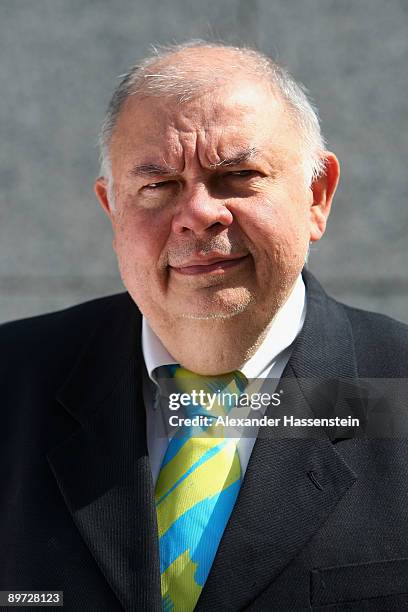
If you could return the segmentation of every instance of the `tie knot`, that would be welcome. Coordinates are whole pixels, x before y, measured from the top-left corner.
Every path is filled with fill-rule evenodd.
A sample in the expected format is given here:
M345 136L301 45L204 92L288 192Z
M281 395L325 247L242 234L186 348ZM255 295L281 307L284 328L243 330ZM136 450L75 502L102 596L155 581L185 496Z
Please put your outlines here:
M183 394L183 404L189 416L204 414L208 416L228 413L237 403L241 394L248 382L244 374L238 370L217 375L199 375L177 364L161 366L159 377L167 380L169 384L165 385L171 392Z

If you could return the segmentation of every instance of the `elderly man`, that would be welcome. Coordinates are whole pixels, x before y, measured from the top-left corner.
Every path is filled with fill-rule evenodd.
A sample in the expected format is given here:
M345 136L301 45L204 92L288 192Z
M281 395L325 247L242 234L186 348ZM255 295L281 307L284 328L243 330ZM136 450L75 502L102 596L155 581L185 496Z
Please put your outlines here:
M169 610L399 610L408 607L407 468L404 441L359 439L329 433L292 439L273 435L271 424L246 436L242 429L233 436L214 430L214 419L199 427L181 425L169 433L161 412L165 383L192 392L191 379L201 388L244 392L253 380L269 381L278 396L285 379L296 385L285 413L302 404L302 415L320 414L322 398L313 382L407 377L408 327L386 317L349 308L329 298L305 267L309 244L322 238L339 176L339 160L324 147L316 114L302 91L286 71L256 51L219 45L193 43L172 48L144 61L125 76L113 96L101 133L102 171L94 190L112 224L115 250L126 293L99 299L56 313L7 324L1 329L3 410L1 543L0 588L9 591L63 591L66 610ZM330 404L336 415L344 405L338 383ZM272 401L264 414L272 417L279 409Z

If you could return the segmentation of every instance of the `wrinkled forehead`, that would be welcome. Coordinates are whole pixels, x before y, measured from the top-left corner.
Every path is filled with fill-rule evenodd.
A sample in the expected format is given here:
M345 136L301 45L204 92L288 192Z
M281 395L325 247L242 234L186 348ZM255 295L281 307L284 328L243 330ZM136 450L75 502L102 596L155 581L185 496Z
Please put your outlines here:
M112 162L128 156L156 156L160 154L169 165L174 165L182 155L198 153L200 157L205 156L210 163L216 163L220 158L234 155L235 150L252 149L259 151L271 147L272 142L277 146L286 146L294 136L292 123L286 106L280 97L274 94L268 86L250 81L243 81L211 89L185 102L170 97L129 97L125 103L117 122L111 145Z

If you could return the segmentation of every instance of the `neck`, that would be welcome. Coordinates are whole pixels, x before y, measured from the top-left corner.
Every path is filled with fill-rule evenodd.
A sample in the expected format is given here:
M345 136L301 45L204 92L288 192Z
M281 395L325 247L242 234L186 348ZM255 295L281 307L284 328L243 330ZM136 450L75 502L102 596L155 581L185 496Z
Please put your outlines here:
M191 320L186 326L186 319L182 320L181 325L163 326L154 330L164 345L177 362L195 373L205 375L220 374L239 369L253 355L265 336L270 322L255 326L250 318L240 316L240 321L229 319L207 320L201 321Z
M268 309L250 309L231 318L225 318L202 320L179 318L169 318L168 316L152 317L148 319L150 326L163 345L175 360L186 368L198 374L207 375L221 374L239 369L253 356L265 338L276 316L288 299L294 288L293 286L280 304L269 305Z
M269 304L267 308L254 307L229 318L214 318L206 320L189 319L178 317L171 317L166 313L154 316L145 315L153 331L172 357L185 368L202 375L212 375L221 374L239 369L253 356L265 338L278 313L286 303L294 290L295 282L279 303ZM288 312L288 316L293 320L293 313Z

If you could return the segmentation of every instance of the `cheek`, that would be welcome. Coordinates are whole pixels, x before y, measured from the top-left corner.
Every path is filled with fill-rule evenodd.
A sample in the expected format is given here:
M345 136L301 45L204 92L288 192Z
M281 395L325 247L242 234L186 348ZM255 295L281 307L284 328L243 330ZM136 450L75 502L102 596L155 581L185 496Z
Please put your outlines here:
M119 266L124 275L134 274L138 271L143 273L143 277L153 275L158 268L163 250L167 240L166 228L164 224L159 222L155 216L147 214L126 214L120 215L114 225L114 247L117 255Z
M255 248L265 250L271 254L282 249L302 249L304 243L308 242L309 222L306 207L287 201L283 197L273 199L253 201L250 206L240 206L236 213L236 217L241 227L253 244Z

